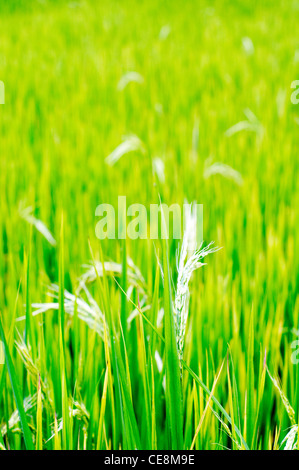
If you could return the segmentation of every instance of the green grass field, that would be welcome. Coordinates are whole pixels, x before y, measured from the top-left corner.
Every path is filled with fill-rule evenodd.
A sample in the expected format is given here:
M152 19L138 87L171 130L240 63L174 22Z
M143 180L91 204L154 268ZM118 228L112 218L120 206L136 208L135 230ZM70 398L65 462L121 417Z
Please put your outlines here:
M299 77L298 0L266 0L118 1L13 0L0 2L0 80L5 84L5 104L0 106L0 329L3 359L0 365L0 448L5 449L258 449L298 448L299 390L299 308L299 139L299 105L291 103L291 83ZM170 204L196 201L203 206L204 245L213 240L222 249L204 258L207 265L195 270L189 283L190 299L183 352L178 352L176 313L178 275L176 259L178 240L97 240L95 207L104 202L117 207L118 195L126 195L128 204ZM105 159L131 134L140 138L140 145L110 166Z

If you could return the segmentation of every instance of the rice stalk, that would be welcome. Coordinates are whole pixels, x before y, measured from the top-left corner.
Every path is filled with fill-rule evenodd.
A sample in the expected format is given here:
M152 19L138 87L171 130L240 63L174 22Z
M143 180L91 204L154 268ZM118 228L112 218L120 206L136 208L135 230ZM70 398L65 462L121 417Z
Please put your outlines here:
M244 111L245 117L246 115L247 120L244 120L237 123L228 129L225 133L226 137L230 137L235 134L245 130L246 131L255 132L260 138L263 134L263 126L253 112L248 108L247 107Z
M237 185L241 186L243 183L243 179L241 173L236 170L230 166L221 162L210 163L210 159L208 159L205 163L203 175L205 179L207 179L214 175L218 174L229 180L234 181Z
M212 246L214 242L208 243L210 244L203 248L203 241L197 249L195 240L196 228L196 212L191 208L187 217L183 240L177 263L178 276L177 280L174 304L174 317L176 329L178 352L180 361L183 359L184 340L189 310L189 302L190 298L189 283L193 272L206 264L200 261L208 255L218 251L220 248Z
M86 295L88 301L86 301L80 296L72 294L65 289L63 295L64 311L73 317L75 312L76 312L79 318L84 322L92 329L96 331L104 341L104 333L105 317L97 303L90 293L86 286L82 284L82 288ZM35 309L32 313L33 317L52 310L59 310L60 302L46 302L44 303L33 303L31 308ZM59 299L59 285L52 284L47 295L57 300ZM18 321L24 320L25 316L18 318Z
M139 73L135 71L128 71L130 72L126 72L120 79L117 85L117 90L119 91L123 91L129 84L133 82L134 83L142 84L144 83L144 79L142 75Z
M80 294L81 290L84 289L85 285L95 282L98 276L103 278L103 268L108 276L117 277L121 277L122 273L122 264L116 262L110 261L104 262L104 269L103 267L103 263L99 261L96 261L92 264L88 264L82 265L86 270L79 279L79 285L76 292ZM139 287L138 288L142 295L146 295L146 284L143 276L140 270L134 263L131 258L128 257L127 260L128 269L127 270L127 274L129 286Z
M8 421L8 427L6 423L1 426L0 430L3 437L7 434L8 430L13 430L13 432L17 432L21 433L23 431L19 428L15 428L20 422L20 415L18 409L15 409L15 410L10 417ZM27 396L28 397L24 398L23 403L24 410L27 415L29 411L30 411L36 406L37 402L37 393L35 393L35 394Z
M289 401L286 396L282 390L281 386L279 384L278 380L273 377L272 376L267 367L267 371L270 378L273 384L278 391L286 411L293 427L294 425L295 427L296 423L295 416L295 412Z
M106 157L105 161L107 165L112 166L116 164L120 159L120 158L129 153L134 152L138 152L145 155L145 147L142 141L135 135L129 135L125 136L123 142L117 146L113 152Z
M41 220L36 218L33 214L33 207L30 206L26 208L23 208L21 204L19 207L19 214L21 218L22 218L31 225L35 227L38 232L42 234L47 241L48 241L50 245L55 246L56 246L56 241L53 236L49 229L46 226Z
M285 445L284 450L297 450L298 448L298 425L293 425L290 430L286 436L281 443L281 447L284 443ZM297 440L296 442L296 438L297 436Z

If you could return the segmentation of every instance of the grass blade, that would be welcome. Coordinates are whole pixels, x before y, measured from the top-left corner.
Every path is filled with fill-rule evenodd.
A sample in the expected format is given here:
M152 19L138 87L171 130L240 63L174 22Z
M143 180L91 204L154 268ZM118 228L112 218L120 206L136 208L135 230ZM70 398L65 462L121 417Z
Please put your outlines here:
M5 357L10 379L17 408L19 413L23 434L24 439L27 450L34 450L34 446L31 432L28 425L26 416L19 388L18 381L15 369L9 351L7 342L5 337L1 314L0 317L0 331L1 337L4 347Z

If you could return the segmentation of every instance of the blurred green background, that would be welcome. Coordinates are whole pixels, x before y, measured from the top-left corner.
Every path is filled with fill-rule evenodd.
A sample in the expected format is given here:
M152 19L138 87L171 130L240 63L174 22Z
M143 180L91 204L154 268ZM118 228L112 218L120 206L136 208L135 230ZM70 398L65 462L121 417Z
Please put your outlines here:
M250 314L254 314L256 365L266 349L268 369L280 376L283 389L298 414L299 400L296 387L296 368L291 362L291 342L297 337L292 331L299 323L298 143L299 106L291 103L291 83L299 77L298 0L269 0L159 1L19 1L0 2L0 79L5 83L5 104L0 107L0 307L7 333L15 318L24 315L26 262L29 249L30 225L20 215L20 208L32 206L34 216L45 224L58 242L63 213L65 287L73 293L83 265L91 259L89 240L95 256L99 257L100 244L95 235L95 208L102 203L116 204L118 195L126 195L129 203L158 203L158 193L166 204L195 200L204 206L204 237L207 243L213 239L222 250L208 259L208 266L196 274L191 293L190 330L186 347L194 370L200 364L205 376L208 360L217 367L231 344L242 409L245 403L247 346ZM45 301L46 285L58 281L59 250L33 228L31 245L30 298L33 303ZM261 436L258 445L264 448L272 445L276 427L284 432L290 424L272 383L267 379L260 417ZM127 253L141 270L151 291L157 263L152 240L133 241L127 240ZM104 160L130 133L139 136L146 152L135 151L123 156L113 167ZM101 246L106 259L121 261L120 241L104 241ZM0 407L8 414L14 409L9 382L4 393L0 391ZM137 72L139 78L121 89L120 80L129 72ZM164 163L165 180L154 172L156 157ZM223 406L228 402L224 378L218 396ZM170 242L170 263L174 274L176 243ZM207 448L211 442L208 423L201 445ZM82 358L87 355L88 343L82 343ZM119 301L116 297L113 303L117 311Z

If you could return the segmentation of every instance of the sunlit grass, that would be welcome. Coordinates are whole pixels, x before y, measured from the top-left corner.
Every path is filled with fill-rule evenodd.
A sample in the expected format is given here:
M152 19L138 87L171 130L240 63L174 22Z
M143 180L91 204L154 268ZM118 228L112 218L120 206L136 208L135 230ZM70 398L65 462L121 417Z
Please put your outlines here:
M109 2L13 1L0 5L0 79L5 85L5 105L0 105L0 294L1 340L5 347L5 365L0 365L0 447L8 449L34 448L39 449L207 449L238 448L267 449L296 446L299 406L299 368L291 360L293 341L297 339L299 326L298 137L299 105L291 104L291 83L299 77L297 26L299 2L239 1ZM95 208L102 203L117 205L118 195L126 195L128 204L166 204L196 201L204 206L204 247L212 240L223 249L206 257L207 265L193 272L182 306L177 296L181 278L177 268L177 241L169 240L166 244L151 240L97 240ZM183 307L183 341L177 343L176 314Z

